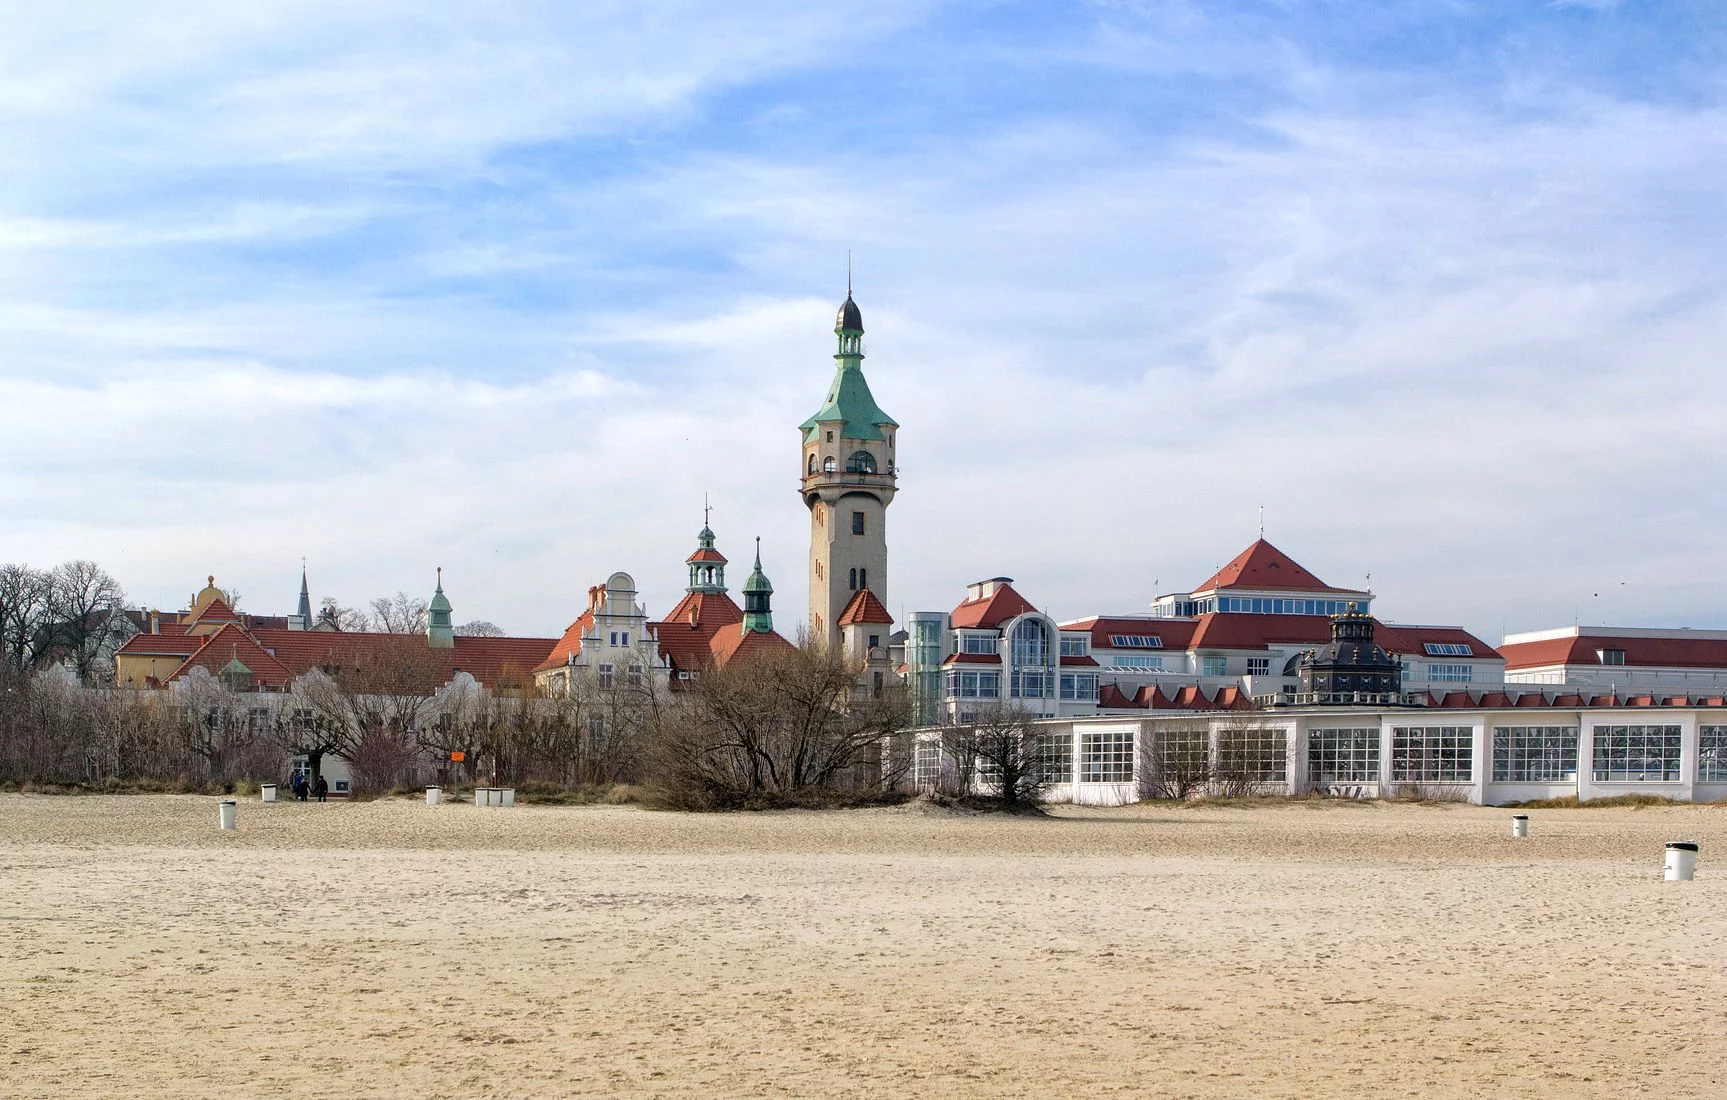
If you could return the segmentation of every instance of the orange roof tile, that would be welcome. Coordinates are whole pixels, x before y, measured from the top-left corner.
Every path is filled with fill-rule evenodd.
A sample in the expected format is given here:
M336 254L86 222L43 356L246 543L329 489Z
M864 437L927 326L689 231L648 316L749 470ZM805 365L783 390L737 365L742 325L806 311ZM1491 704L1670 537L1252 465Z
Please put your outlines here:
M735 659L753 659L767 654L792 651L795 647L776 632L750 631L741 623L725 625L715 632L710 647L712 662L715 667L722 668Z
M994 628L1021 614L1034 611L1034 607L1014 590L1009 584L1001 583L990 596L981 599L964 601L955 608L950 617L953 628Z
M202 640L203 644L167 678L169 682L181 680L195 668L202 668L214 675L218 675L236 658L251 671L254 685L271 690L282 690L291 683L295 675L237 624L226 624Z
M858 590L848 603L837 620L837 624L842 627L857 624L880 624L891 625L894 620L871 590L866 587Z
M594 620L593 610L591 607L568 627L545 660L534 671L542 671L567 664L572 657L579 656L582 646L582 641L588 629L592 627Z
M1352 591L1333 589L1261 537L1206 581L1194 589L1196 593L1235 587L1272 590L1327 591Z

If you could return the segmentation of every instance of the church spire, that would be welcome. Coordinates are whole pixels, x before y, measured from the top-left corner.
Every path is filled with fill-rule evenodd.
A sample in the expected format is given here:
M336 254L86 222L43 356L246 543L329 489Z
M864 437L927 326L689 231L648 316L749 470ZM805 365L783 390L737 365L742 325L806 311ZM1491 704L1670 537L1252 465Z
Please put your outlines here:
M312 617L307 576L305 562L303 558L302 575L302 585L300 590L297 608L297 614L304 623L309 624Z

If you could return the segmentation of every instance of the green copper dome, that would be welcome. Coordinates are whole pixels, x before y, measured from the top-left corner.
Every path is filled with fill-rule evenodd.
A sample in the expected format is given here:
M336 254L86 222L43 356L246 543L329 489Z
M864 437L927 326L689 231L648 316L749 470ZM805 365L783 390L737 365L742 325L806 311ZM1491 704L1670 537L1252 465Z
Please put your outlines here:
M744 597L744 610L743 625L746 630L765 633L772 631L771 604L772 586L762 570L760 558L760 540L758 536L754 568L742 589Z

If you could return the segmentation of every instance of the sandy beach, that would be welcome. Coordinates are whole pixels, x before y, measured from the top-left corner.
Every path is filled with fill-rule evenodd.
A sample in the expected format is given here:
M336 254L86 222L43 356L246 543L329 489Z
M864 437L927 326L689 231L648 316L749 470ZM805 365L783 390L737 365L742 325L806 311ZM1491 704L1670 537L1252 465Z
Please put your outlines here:
M477 810L470 805L241 803L238 831L218 833L215 799L187 796L79 797L5 795L0 801L0 1094L8 1096L985 1096L1720 1095L1727 1091L1727 865L1727 810L1716 807L1535 811L1529 840L1509 837L1509 811L1456 806L1295 804L1059 811L1048 820L956 816L932 807L694 817L610 806ZM1694 883L1661 882L1662 842L1699 839L1704 854Z

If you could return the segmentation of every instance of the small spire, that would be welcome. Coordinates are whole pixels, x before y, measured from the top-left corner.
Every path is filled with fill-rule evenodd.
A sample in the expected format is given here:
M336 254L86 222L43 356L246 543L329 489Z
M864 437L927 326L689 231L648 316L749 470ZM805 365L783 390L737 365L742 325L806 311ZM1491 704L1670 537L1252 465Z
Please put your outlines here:
M755 537L756 546L755 561L754 566L755 570L759 572L761 568L760 550L761 536Z
M436 583L436 591L440 592L442 591L441 584L441 576L442 570L440 565L436 569L437 578Z
M847 259L847 295L848 299L852 297L853 284L852 271L852 251L848 248Z

